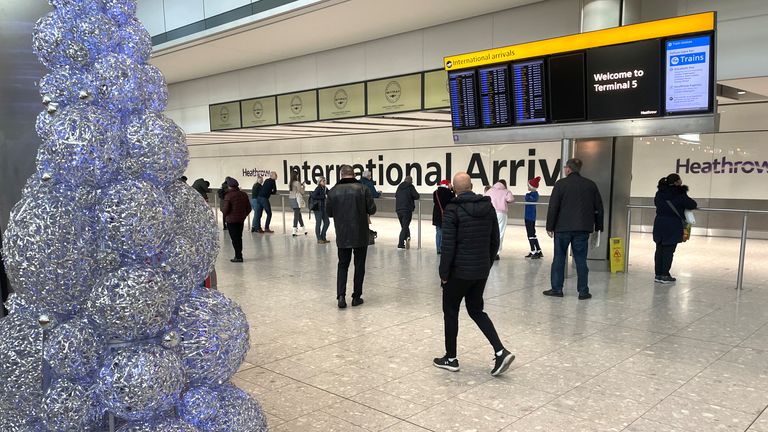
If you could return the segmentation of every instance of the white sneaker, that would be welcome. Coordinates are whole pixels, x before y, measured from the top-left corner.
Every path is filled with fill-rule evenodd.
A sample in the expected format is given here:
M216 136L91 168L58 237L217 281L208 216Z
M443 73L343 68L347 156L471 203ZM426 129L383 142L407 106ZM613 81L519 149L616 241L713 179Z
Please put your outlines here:
M410 249L410 238L407 238L405 244L405 249Z
M292 227L292 236L295 237L297 236L298 230L298 229L294 227L293 229Z

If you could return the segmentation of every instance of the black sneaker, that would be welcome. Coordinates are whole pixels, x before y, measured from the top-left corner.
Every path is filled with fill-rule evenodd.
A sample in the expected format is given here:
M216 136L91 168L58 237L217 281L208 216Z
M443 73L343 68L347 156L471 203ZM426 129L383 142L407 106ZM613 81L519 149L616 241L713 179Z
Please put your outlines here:
M541 259L543 258L543 254L540 250L539 252L535 253L532 259Z
M509 367L514 360L515 356L507 350L503 349L501 355L494 355L495 365L491 372L491 376L498 376L507 371Z
M364 301L362 298L352 298L352 300L351 304L353 307L361 305L365 302Z
M664 277L666 278L665 279L670 282L676 282L676 278L669 275L668 275Z
M498 255L496 255L494 259L495 261L499 261L500 260L500 256Z
M668 280L666 276L656 275L654 281L655 283L666 284L673 282L669 280Z
M592 297L593 296L589 293L585 293L587 294L579 294L578 299L581 300L591 299Z
M436 358L433 360L433 364L435 367L451 371L452 372L458 372L460 369L459 363L457 359L450 361L447 356L440 358Z
M243 258L234 258L230 260L231 262L236 263L241 263L243 262Z
M558 297L562 297L564 296L562 292L557 292L551 289L541 292L546 296Z
M530 253L526 255L525 258L534 258L535 254L534 253Z
M339 297L338 300L338 307L339 309L343 309L347 307L347 305L346 301L344 297Z

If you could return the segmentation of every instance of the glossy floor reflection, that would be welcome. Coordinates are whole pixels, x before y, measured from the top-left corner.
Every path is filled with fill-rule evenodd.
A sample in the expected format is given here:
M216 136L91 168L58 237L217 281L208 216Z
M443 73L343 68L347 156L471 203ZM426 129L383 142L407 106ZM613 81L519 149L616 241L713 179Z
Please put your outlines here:
M508 348L518 355L512 369L500 378L491 378L492 349L464 312L459 337L459 374L433 368L431 358L443 355L441 304L432 227L424 223L424 250L396 251L397 225L395 220L378 218L374 221L381 238L369 251L363 307L338 310L335 303L336 247L316 244L313 233L295 238L281 234L245 234L245 264L229 263L233 251L226 235L217 267L220 289L241 304L250 321L252 348L235 382L256 396L267 411L272 431L621 431L644 432L683 431L768 431L768 332L768 269L765 264L768 241L750 241L745 289L738 296L735 287L738 245L736 240L695 238L680 247L673 270L679 281L674 285L655 285L652 281L652 248L648 235L633 236L630 274L590 273L591 301L576 300L574 277L567 281L565 298L543 298L541 291L548 288L551 242L543 238L545 260L524 260L527 248L523 227L509 226L501 261L494 266L486 290L486 308Z

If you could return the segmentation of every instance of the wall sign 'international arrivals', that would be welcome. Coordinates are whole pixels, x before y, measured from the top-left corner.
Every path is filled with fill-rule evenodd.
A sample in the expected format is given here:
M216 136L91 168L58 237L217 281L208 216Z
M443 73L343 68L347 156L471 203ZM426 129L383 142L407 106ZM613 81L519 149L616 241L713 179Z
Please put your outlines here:
M714 69L712 60L714 51L715 12L698 14L602 30L472 53L446 57L444 64L453 86L450 91L454 130L555 123L614 120L714 112ZM481 121L473 121L478 112ZM513 116L505 115L509 109Z

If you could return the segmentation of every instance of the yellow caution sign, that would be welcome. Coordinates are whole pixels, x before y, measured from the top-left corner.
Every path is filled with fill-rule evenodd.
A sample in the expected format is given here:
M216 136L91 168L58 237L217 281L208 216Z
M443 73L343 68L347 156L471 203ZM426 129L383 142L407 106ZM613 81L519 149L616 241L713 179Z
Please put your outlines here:
M624 252L623 238L618 237L610 238L610 267L612 273L624 272Z

